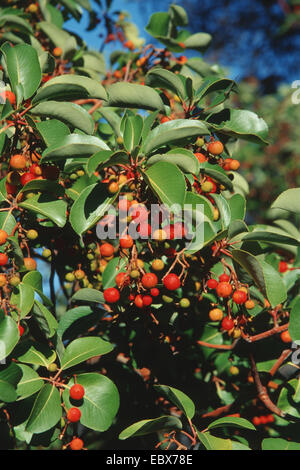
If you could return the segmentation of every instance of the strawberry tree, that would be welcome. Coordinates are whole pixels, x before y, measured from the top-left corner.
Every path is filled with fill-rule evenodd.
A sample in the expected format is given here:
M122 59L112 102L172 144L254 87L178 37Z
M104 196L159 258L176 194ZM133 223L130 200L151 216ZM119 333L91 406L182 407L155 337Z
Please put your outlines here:
M296 428L299 418L296 341L300 341L298 268L300 264L297 222L299 189L289 189L269 204L280 214L272 225L248 225L246 217L247 182L238 172L239 142L243 140L268 145L268 128L264 120L253 112L232 106L229 98L238 92L237 84L225 76L220 66L207 64L201 56L213 39L206 33L189 34L185 9L172 4L167 12L153 13L145 29L155 40L146 46L125 14L112 12L108 1L104 13L99 1L95 12L88 1L57 1L21 2L12 0L0 11L1 77L0 286L0 402L1 425L5 431L4 447L13 448L42 448L77 450L107 446L129 446L168 449L247 449L298 448ZM117 43L107 69L103 54L88 48L82 39L62 27L71 16L80 21L83 8L90 14L90 28L96 28L104 17L106 33L102 44ZM186 58L186 50L196 51L195 57Z

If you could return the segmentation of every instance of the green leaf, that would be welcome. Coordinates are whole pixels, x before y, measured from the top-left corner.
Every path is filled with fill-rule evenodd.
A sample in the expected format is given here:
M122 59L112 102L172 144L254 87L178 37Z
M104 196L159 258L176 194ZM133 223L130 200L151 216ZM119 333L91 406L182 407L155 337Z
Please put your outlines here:
M93 323L100 317L98 313L93 311L90 306L80 306L66 311L60 320L58 326L57 333L61 338L67 330L73 326L74 331L74 323L78 324L81 319L85 319L84 323L80 323L80 332L82 335L83 328L88 329L88 322L87 324L88 318L86 317L92 317ZM94 316L93 313L94 312Z
M58 141L62 140L65 137L70 134L69 128L62 122L56 119L52 119L50 120L38 122L35 124L37 129L44 141L47 146L48 147L56 145Z
M224 91L228 89L231 89L236 86L235 82L232 80L226 78L222 78L214 76L212 76L205 78L205 79L198 90L197 89L196 96L197 100L201 100L206 96L211 93L214 92Z
M257 116L254 112L246 110L234 109L224 109L222 112L213 114L207 121L207 124L220 133L234 137L259 143L267 143L268 127L265 121Z
M31 271L27 273L23 276L22 282L23 284L27 284L33 288L35 292L39 295L45 304L49 306L52 306L52 302L43 294L43 285L42 283L43 279L41 273L38 271Z
M64 200L53 199L53 197L49 195L44 193L44 194L32 196L32 197L19 204L19 206L35 213L43 215L51 220L60 227L64 226L66 222L66 215L67 205Z
M18 400L22 400L34 394L39 391L42 387L44 383L40 376L30 367L24 364L17 364L16 366L21 373L21 377L17 384L17 388L16 389L18 397Z
M243 418L233 417L223 417L225 418L221 418L214 421L208 425L207 429L214 429L220 427L226 427L224 426L234 427L252 430L256 430L255 426L249 421Z
M0 378L0 401L3 402L10 403L8 402L13 402L15 401L17 397L17 393L14 387L8 382Z
M93 357L106 354L112 351L114 347L113 345L106 341L105 341L98 337L86 337L82 338L79 338L73 341L68 345L62 358L61 365L62 370L65 370L75 365L85 361Z
M300 444L295 442L284 440L286 439L278 438L265 438L262 442L262 450L271 450L275 451L284 450L291 450L289 451L296 450L300 450Z
M36 192L36 191L44 193L45 192L49 193L56 196L56 197L60 197L64 195L65 191L63 187L58 183L56 181L46 180L42 179L42 180L35 179L30 181L26 184L24 185L20 191L20 193L25 192Z
M73 128L77 128L81 130L87 134L93 134L94 130L94 122L91 116L85 109L78 105L74 103L54 101L48 101L39 104L30 110L31 114L46 118L56 118L60 120Z
M185 179L181 171L174 165L168 162L160 161L153 165L143 173L148 184L160 201L167 206L171 206L174 204L178 204L182 207L185 201L186 187Z
M251 231L253 232L247 234L243 237L243 241L261 241L267 243L278 243L281 245L285 244L299 246L300 244L300 240L295 239L288 236L283 235L279 233L275 233L275 229L274 228L274 232L270 231L259 231L259 229L255 230Z
M227 201L229 205L231 213L231 220L234 221L238 219L240 220L244 220L246 212L246 201L244 197L242 195L238 194L234 194L231 198L227 199Z
M9 212L9 208L8 207L7 212L0 212L0 229L3 230L4 230L9 234L12 232L17 223L13 215Z
M231 191L233 190L233 186L232 182L228 176L222 168L217 165L213 165L206 162L200 164L200 172L203 173L212 178L216 181L225 186L225 188Z
M195 156L192 152L186 149L177 148L171 150L164 154L156 154L150 157L147 161L147 167L156 163L156 162L163 161L169 162L176 165L183 171L186 173L194 174L194 175L199 173L200 166L199 162Z
M107 92L109 97L108 104L110 106L114 106L124 108L129 108L153 110L153 111L158 110L164 113L164 105L158 93L150 87L141 85L124 82L118 82L111 85L107 88Z
M159 125L150 131L144 143L143 147L143 151L148 155L156 149L189 138L195 137L201 135L205 135L210 133L204 123L200 121L180 119L175 119L177 120L172 120Z
M212 36L210 34L199 32L201 33L196 33L190 36L186 39L184 41L186 48L196 50L200 52L204 52L208 47L210 44L212 40Z
M181 421L177 418L173 416L163 416L153 419L147 419L139 421L131 425L122 431L119 436L119 439L124 440L130 437L136 437L158 432L178 429L182 429L182 425Z
M139 144L141 138L143 127L143 120L141 116L138 115L134 116L128 116L125 121L123 136L124 144L125 149L129 152L132 152L135 147Z
M40 344L31 340L27 340L18 344L18 345L14 352L14 357L19 361L25 363L37 365L42 366L47 368L51 363L55 361L56 357L56 351L52 350L45 344Z
M221 451L228 450L232 450L232 441L229 439L224 439L213 436L208 432L204 432L204 433L197 431L197 435L200 441L204 446L207 450L223 450Z
M56 319L48 309L41 303L37 300L35 300L35 304L33 310L33 315L37 322L39 326L39 327L44 333L47 339L52 338L56 332L58 325L57 321Z
M103 289L106 289L110 287L114 287L116 285L115 280L116 275L124 270L127 264L126 260L124 258L116 257L111 260L110 260L106 266L102 276L102 281Z
M177 26L186 26L188 23L188 16L184 8L180 6L175 4L171 4L169 8L169 13L172 20L172 23L176 25Z
M298 202L300 197L300 188L293 188L287 190L280 194L276 200L274 202L271 207L273 209L281 209L298 214L300 214L300 210Z
M54 385L46 384L42 388L37 396L32 409L26 426L26 430L38 434L46 431L50 429L55 426L60 419L62 414L62 410L60 396L58 389Z
M79 235L81 235L95 225L102 217L118 196L118 193L112 196L108 196L107 189L107 185L102 183L96 183L85 188L76 200L73 205L70 212L70 222L75 232Z
M0 320L0 361L4 360L12 351L18 342L20 337L18 327L15 321L10 317L6 316Z
M22 282L16 287L15 287L11 296L11 304L16 306L19 310L20 318L24 318L31 310L33 306L34 302L34 291L31 286L27 285Z
M68 158L79 157L89 157L100 150L110 150L108 146L102 140L97 137L77 134L72 134L65 137L49 147L43 152L43 157L40 162L43 163L46 161L55 161L64 160Z
M284 412L290 415L295 417L300 418L300 411L299 407L300 397L300 383L299 379L293 379L286 383L285 383L283 388L281 389L279 397L277 402L277 406ZM296 366L298 370L298 365L296 365Z
M76 382L80 384L84 387L85 393L80 407L81 413L80 424L96 431L104 432L111 426L119 407L119 394L116 386L110 379L103 375L95 373L78 374ZM63 394L64 402L67 408L74 406L69 396L69 391L67 388ZM73 377L67 385L71 387L74 383Z
M17 94L18 87L22 86L22 90L24 99L28 99L34 94L38 87L42 78L42 74L36 50L28 44L20 44L10 48L6 54L6 59L7 69L12 88L15 94Z
M107 94L104 88L99 81L94 80L88 77L80 76L72 74L65 74L55 77L51 78L51 80L47 81L43 86L41 90L47 90L55 85L62 85L66 88L73 85L78 86L85 89L88 97L92 98L99 99L106 101L107 99Z
M195 406L193 402L186 394L179 390L175 388L169 386L163 385L154 385L155 389L162 394L170 401L180 410L184 413L187 418L192 419L195 413Z
M185 88L182 82L178 76L174 73L168 70L158 67L156 68L152 68L147 74L145 79L145 83L151 87L154 87L171 90L172 91L179 96L184 99L186 94L185 92Z
M104 303L104 300L103 293L98 291L98 290L91 288L81 288L83 289L79 289L72 297L72 301L76 300L99 303Z
M273 308L286 300L287 294L285 286L279 273L269 264L264 261L260 261L257 257L243 250L233 250L232 253L233 259L241 265L253 279L256 285L268 300Z
M300 339L300 297L297 297L295 302L294 302L290 313L289 324L289 332L291 337L293 341L299 341Z
M57 47L61 48L63 52L63 58L67 57L71 57L74 53L76 51L77 45L75 38L61 28L52 23L46 22L39 22L39 26L40 30L48 36L52 43Z

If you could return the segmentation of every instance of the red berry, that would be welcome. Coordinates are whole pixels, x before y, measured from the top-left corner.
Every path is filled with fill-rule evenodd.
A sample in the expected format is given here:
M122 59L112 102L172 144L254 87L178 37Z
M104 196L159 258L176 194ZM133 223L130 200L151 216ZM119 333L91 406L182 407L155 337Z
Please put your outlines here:
M202 163L206 161L207 161L207 159L205 155L201 153L194 153L194 154L200 163Z
M144 306L143 298L141 294L139 294L135 297L134 302L137 308L143 308Z
M212 278L208 280L207 283L206 282L208 288L211 289L215 289L218 285L218 281L215 279Z
M153 300L151 296L150 295L146 295L142 297L143 304L144 306L148 306L152 304L152 300Z
M118 204L118 208L120 212L128 212L130 208L131 204L129 200L126 198L120 198Z
M67 417L68 421L73 422L78 422L80 420L81 416L81 412L79 408L73 407L69 409L67 413Z
M5 266L8 262L8 256L4 253L0 253L0 266Z
M268 417L266 416L261 416L260 419L260 424L264 424L263 425L268 423Z
M170 273L163 279L163 283L165 287L169 290L175 290L179 288L181 284L179 277L175 274L174 273Z
M115 278L115 281L118 287L128 285L129 283L129 277L126 273L122 272L119 272Z
M234 326L234 321L228 316L227 316L223 318L221 325L223 329L227 331L231 330Z
M144 223L139 224L137 228L137 232L139 233L142 238L148 238L151 234L151 227L148 223L142 222Z
M225 298L230 296L232 292L232 287L230 283L226 282L220 282L217 287L216 290L217 295L220 297L221 297Z
M150 293L152 297L157 297L159 294L160 293L158 288L152 288L150 291Z
M6 182L5 183L7 195L12 195L16 194L17 190L17 186L15 185L10 184Z
M120 247L124 249L127 249L132 247L134 242L133 241L132 237L129 235L122 235L122 237L120 239Z
M42 169L37 163L33 163L30 167L29 171L31 171L29 172L35 176L41 176L42 174Z
M70 448L73 450L80 450L82 449L84 444L82 440L79 438L74 438L70 443Z
M22 336L24 332L24 329L19 323L18 328L20 337L21 336Z
M139 220L140 222L148 220L148 211L146 207L144 205L140 204L133 204L130 209L129 212L129 214L133 220L139 218Z
M256 416L254 418L253 416L252 422L254 425L255 426L259 426L261 423L260 417Z
M279 268L278 268L280 273L285 273L288 269L288 264L284 261L280 261L279 264Z
M27 172L22 174L21 179L20 181L22 186L24 186L29 182L37 178L36 177L36 176L29 172Z
M104 244L100 246L100 254L105 257L109 257L113 255L114 251L114 246L109 243L104 243Z
M247 300L247 293L241 290L236 290L233 294L232 298L235 303L238 304L244 304Z
M128 298L129 298L129 301L133 301L135 299L135 295L131 293Z
M271 414L270 413L267 417L267 422L269 423L273 423L275 420L274 416Z
M230 276L224 273L225 274L220 275L219 277L219 281L222 282L228 282L230 280Z
M156 286L158 282L158 280L157 276L153 273L147 273L143 275L142 279L142 283L145 288L150 289Z
M84 387L80 384L74 384L70 389L70 397L75 400L81 400L83 397L85 393Z
M114 303L118 302L120 298L120 294L118 290L116 288L112 287L104 290L104 298L106 302L110 303Z

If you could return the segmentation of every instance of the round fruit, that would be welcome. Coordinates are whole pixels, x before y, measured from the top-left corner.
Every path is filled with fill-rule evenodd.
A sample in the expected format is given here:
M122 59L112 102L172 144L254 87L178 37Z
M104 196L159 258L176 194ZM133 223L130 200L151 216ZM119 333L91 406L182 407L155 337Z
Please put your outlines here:
M42 174L42 168L36 163L35 163L31 165L29 170L31 174L32 173L35 176L41 176Z
M116 285L119 287L124 286L129 284L129 279L127 274L123 272L119 272L115 278Z
M2 287L6 285L7 281L6 275L4 274L0 274L0 287Z
M135 297L134 302L137 308L143 308L144 306L143 298L141 294L139 294Z
M215 207L213 210L213 219L214 221L218 221L220 217L220 213L218 209Z
M203 162L207 161L207 159L205 155L201 153L194 153L194 154L200 163L205 163Z
M119 184L116 182L111 182L108 187L108 192L111 194L116 194L119 190Z
M133 279L138 279L140 277L140 273L139 270L135 269L133 269L132 271L131 269L130 276Z
M218 155L222 153L224 149L224 147L221 141L216 141L208 144L207 148L208 152L214 155Z
M18 170L22 170L25 169L26 165L26 159L24 155L18 154L16 154L12 156L10 160L10 164L11 168Z
M167 289L172 291L177 289L180 287L181 283L179 278L176 274L172 273L170 273L163 279L163 283L164 285Z
M278 268L280 273L284 273L288 270L288 266L287 262L283 261L280 261L279 264L279 268Z
M48 371L54 373L58 370L58 367L56 363L51 363L48 367Z
M120 294L118 290L116 288L112 287L104 290L104 298L106 302L110 303L114 303L118 302L120 298Z
M60 57L61 56L63 52L61 48L59 47L55 47L53 51L53 55L56 57Z
M74 438L70 443L70 448L73 450L80 450L82 449L84 444L82 440L79 438Z
M218 285L218 281L215 279L212 278L208 280L206 284L209 289L215 289Z
M37 178L32 174L33 173L28 172L21 174L21 179L20 181L22 186L24 186L31 181Z
M113 255L114 251L114 246L109 243L104 243L104 244L100 246L100 254L105 257L109 257Z
M227 316L223 318L221 325L224 330L228 331L234 328L234 321L228 316Z
M158 280L157 276L153 273L147 273L143 275L142 279L142 283L145 288L150 289L156 286L158 282Z
M224 273L225 274L220 275L219 277L219 281L222 282L228 282L230 280L230 276Z
M216 290L217 295L220 297L225 298L230 296L232 292L232 287L230 283L226 282L220 282L217 287Z
M28 257L24 258L24 265L26 269L26 270L31 271L36 270L37 266L37 265L36 261L32 258L31 257Z
M70 389L70 397L75 400L81 400L83 397L85 393L84 387L80 384L74 384Z
M235 366L230 366L229 371L230 374L233 375L238 375L239 373L239 368Z
M14 287L18 286L19 285L21 281L20 276L16 274L17 275L13 275L9 280L9 284Z
M213 190L213 186L212 182L208 181L204 182L201 186L201 190L204 192L208 192L208 193L212 191Z
M4 96L5 100L8 100L12 106L13 105L16 103L16 97L14 93L12 91L8 90L4 92Z
M73 407L69 409L67 413L67 418L70 422L74 423L79 421L81 417L81 412L79 408Z
M233 159L230 163L229 166L231 171L235 171L239 169L240 165L240 162L237 160Z
M127 198L123 197L121 199L120 197L118 204L118 208L120 212L125 212L125 213L129 211L131 204L129 200Z
M152 304L152 300L153 300L151 296L150 295L146 295L142 297L143 305L146 306L150 306Z
M186 298L182 298L179 303L180 307L185 309L190 307L190 300Z
M254 426L259 426L261 424L261 420L260 417L256 416L254 418L253 416L252 422Z
M0 253L0 266L5 266L8 262L8 256L4 253Z
M283 331L280 336L282 341L285 343L289 343L292 342L292 339L290 335L288 330L284 331Z
M7 232L1 229L0 230L0 245L4 245L6 243L8 236Z
M24 327L23 326L19 324L18 327L20 337L21 336L24 334Z
M28 11L31 13L36 13L38 10L38 5L33 3L28 6Z
M45 248L42 253L42 256L47 259L48 258L52 255L50 254L52 254L50 249L47 249Z
M233 294L232 298L235 303L238 304L244 304L247 300L247 293L241 290L236 290Z
M251 309L255 308L255 302L251 299L247 300L245 303L245 307L249 310L253 310Z
M165 266L164 262L160 259L156 259L152 262L151 266L154 271L161 271L163 270Z
M150 291L150 293L152 297L156 297L158 296L160 292L159 293L159 289L155 288L152 288Z
M74 275L77 280L81 280L84 279L85 275L85 272L83 270L79 269L75 271L74 274Z
M120 247L124 249L127 249L132 247L134 243L132 237L129 235L122 235L122 237L120 239Z
M215 322L216 321L221 321L223 318L223 312L222 310L218 308L213 308L215 309L210 310L209 315L210 320Z
M38 232L36 230L32 229L28 230L27 234L27 238L31 240L35 240L38 236Z

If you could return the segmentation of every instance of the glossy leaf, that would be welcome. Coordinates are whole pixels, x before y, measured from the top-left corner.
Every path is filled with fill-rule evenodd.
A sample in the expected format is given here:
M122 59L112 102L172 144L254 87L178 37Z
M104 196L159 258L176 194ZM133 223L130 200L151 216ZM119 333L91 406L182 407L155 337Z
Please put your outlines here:
M100 355L106 354L112 351L114 347L113 345L106 341L105 341L98 337L85 337L83 338L79 338L73 341L68 345L62 358L61 364L61 368L65 370L75 365L85 361L90 358Z
M173 416L163 416L153 419L147 419L139 421L133 424L122 431L119 436L119 439L124 440L130 437L136 437L158 432L172 430L177 429L181 429L182 425L181 421L177 418Z
M35 195L21 203L18 205L21 207L37 214L40 214L48 218L60 227L64 226L66 222L66 213L67 205L65 201L57 199L53 199L53 197L47 194L43 194L39 195Z
M187 418L192 419L195 413L195 406L193 402L186 394L179 390L175 388L165 385L155 385L155 389L164 396L186 415Z
M178 203L181 207L184 203L186 191L186 185L184 177L181 171L174 165L167 162L161 161L156 163L144 172L144 175L150 187L161 202L167 206L171 206ZM168 179L164 176L168 174Z
M24 99L28 99L34 94L38 87L42 78L42 74L36 50L28 44L19 44L10 48L6 54L6 61L8 73L12 88L16 95L17 89L21 85Z
M164 106L162 101L158 93L150 87L141 85L124 82L119 82L111 85L107 88L107 92L109 97L108 104L110 106L114 106L126 108L144 109L156 111L157 110L164 112Z
M49 147L43 152L42 162L47 161L53 161L64 160L68 158L79 157L88 157L92 155L100 150L110 150L108 146L100 139L96 137L92 136L88 136L77 134L72 134L65 137Z
M300 214L300 210L298 202L299 202L300 194L300 188L291 188L281 193L271 206L272 209L282 209L296 214Z
M40 391L35 401L26 426L26 430L38 434L46 431L50 429L57 424L62 414L62 410L60 396L58 389L54 385L46 384Z

